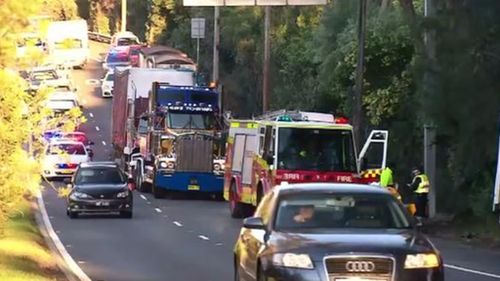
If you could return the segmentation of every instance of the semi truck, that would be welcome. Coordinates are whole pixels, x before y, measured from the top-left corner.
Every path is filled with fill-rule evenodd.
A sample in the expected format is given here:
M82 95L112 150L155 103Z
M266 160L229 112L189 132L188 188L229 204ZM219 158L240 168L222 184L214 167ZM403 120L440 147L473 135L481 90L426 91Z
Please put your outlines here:
M134 172L134 180L138 189L143 192L148 185L155 198L162 198L166 193L177 192L193 192L218 195L222 197L224 173L224 149L225 143L221 135L222 123L220 119L219 101L220 97L219 93L210 88L204 87L186 87L172 86L166 83L159 83L155 82L152 86L151 96L149 96L148 111L141 115L138 126L137 137L138 154L132 155L136 162Z
M187 71L179 69L132 68L125 68L117 67L114 72L114 80L113 99L112 106L113 110L112 117L112 141L115 151L117 157L124 157L125 162L128 162L127 156L130 156L135 143L134 139L140 116L147 111L148 107L149 96L153 82L162 82L180 86L194 86L194 73L191 71Z
M89 60L90 55L88 35L88 28L86 20L70 20L68 21L56 21L50 22L47 32L47 48L52 62L59 64L65 64L70 66L83 68Z

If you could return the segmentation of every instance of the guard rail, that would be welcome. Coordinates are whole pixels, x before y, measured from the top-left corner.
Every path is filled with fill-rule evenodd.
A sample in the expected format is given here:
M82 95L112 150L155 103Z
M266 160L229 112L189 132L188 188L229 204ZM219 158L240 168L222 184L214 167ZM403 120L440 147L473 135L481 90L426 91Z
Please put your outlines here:
M111 41L111 36L109 35L105 35L94 32L90 32L89 30L88 35L89 39L95 41L103 43L110 43Z

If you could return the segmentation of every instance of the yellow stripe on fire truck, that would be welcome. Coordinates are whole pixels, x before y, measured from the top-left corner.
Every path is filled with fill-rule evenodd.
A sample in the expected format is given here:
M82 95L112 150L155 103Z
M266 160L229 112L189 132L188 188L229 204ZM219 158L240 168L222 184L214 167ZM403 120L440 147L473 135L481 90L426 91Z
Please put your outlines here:
M382 169L370 169L362 172L362 177L365 178L370 178L377 177L381 175Z

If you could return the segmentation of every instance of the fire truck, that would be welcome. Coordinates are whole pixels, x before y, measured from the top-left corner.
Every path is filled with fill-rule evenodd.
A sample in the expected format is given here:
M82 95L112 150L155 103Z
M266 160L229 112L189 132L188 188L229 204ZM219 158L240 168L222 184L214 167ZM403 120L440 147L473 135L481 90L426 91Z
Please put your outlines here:
M358 158L353 133L353 128L345 118L336 118L331 114L282 110L269 113L251 120L231 120L227 141L224 183L224 199L229 201L231 216L235 218L240 218L250 215L263 196L274 186L284 182L293 183L316 182L370 183L379 181L380 171L385 168L387 151L388 132L379 130L371 132Z

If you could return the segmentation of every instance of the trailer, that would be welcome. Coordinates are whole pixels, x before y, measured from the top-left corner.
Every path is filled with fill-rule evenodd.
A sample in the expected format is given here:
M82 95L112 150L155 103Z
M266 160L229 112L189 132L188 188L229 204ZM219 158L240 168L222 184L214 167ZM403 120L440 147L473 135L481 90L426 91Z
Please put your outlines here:
M49 24L47 34L47 44L49 55L54 63L65 64L70 66L83 68L87 63L90 58L90 53L88 35L88 28L86 20L70 20L68 21L54 21Z

